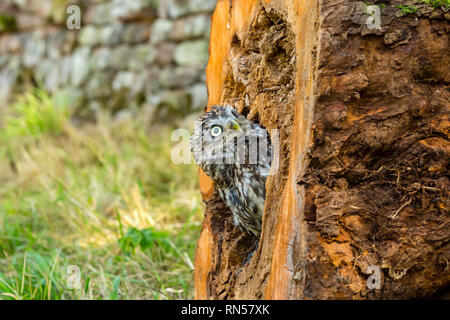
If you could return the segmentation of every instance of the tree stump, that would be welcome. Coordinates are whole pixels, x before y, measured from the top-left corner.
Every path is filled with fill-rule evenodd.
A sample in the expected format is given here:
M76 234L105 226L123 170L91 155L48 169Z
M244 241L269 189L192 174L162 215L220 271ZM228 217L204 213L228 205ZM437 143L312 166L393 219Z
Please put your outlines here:
M416 1L416 13L406 13L393 2L379 7L381 12L381 28L370 29L365 2L328 0L317 1L295 0L219 0L212 19L210 57L207 69L208 105L229 103L250 119L258 122L269 130L280 129L280 169L266 181L266 200L261 239L257 250L248 264L239 272L254 240L233 226L228 208L219 198L211 181L202 171L199 175L202 194L207 207L195 263L195 294L197 299L394 299L441 297L449 291L450 273L449 161L450 157L449 123L449 11Z

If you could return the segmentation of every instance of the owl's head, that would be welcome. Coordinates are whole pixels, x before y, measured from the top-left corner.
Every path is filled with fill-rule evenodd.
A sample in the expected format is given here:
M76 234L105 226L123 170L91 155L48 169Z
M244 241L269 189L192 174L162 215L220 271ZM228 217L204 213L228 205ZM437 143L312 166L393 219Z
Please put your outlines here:
M218 165L235 164L237 145L245 141L246 137L255 129L255 124L237 112L234 108L229 105L225 106L215 105L196 122L194 128L194 132L191 138L191 151L193 152L195 161L208 175L211 170L211 166L216 167Z

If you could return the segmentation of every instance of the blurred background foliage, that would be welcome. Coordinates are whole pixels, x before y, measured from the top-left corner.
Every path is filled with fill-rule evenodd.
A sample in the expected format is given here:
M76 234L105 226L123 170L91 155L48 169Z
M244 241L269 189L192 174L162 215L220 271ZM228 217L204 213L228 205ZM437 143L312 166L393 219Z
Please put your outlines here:
M55 0L5 0L0 5L0 98L3 103L0 107L0 299L176 299L193 298L193 260L204 210L197 184L197 168L193 165L175 165L171 158L173 129L180 127L191 128L193 118L201 112L206 102L204 71L206 65L210 17L215 1L179 0L156 1L136 0L73 1ZM68 3L78 3L82 9L82 28L70 32L65 26L65 9ZM81 289L71 289L68 280L72 266L80 267Z
M19 299L69 299L74 298L107 299L111 297L133 299L192 298L192 277L194 250L199 233L203 210L200 195L197 189L196 168L191 165L175 165L170 158L173 144L170 140L171 127L163 124L156 129L143 119L115 120L106 112L94 123L74 124L70 117L69 106L63 97L53 97L38 89L19 97L1 117L0 144L0 297ZM85 287L83 292L67 290L66 275L68 265L80 266Z

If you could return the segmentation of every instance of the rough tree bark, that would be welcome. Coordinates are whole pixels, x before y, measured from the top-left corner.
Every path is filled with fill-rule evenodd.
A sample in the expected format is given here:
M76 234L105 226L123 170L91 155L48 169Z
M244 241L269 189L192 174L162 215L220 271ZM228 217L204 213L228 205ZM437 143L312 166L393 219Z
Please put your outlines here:
M279 128L281 137L280 170L266 182L267 194L261 241L249 264L236 276L251 247L252 238L233 227L228 209L219 199L209 178L200 171L200 185L207 207L195 263L195 293L197 299L361 299L441 297L448 291L450 279L449 161L450 157L449 130L449 11L417 3L418 13L404 14L392 2L382 7L381 29L368 29L365 2L334 0L313 1L309 0L219 0L212 21L210 56L207 72L209 104L230 103L249 118L269 129ZM369 289L366 284L371 273L368 266L379 266L381 273L381 289Z

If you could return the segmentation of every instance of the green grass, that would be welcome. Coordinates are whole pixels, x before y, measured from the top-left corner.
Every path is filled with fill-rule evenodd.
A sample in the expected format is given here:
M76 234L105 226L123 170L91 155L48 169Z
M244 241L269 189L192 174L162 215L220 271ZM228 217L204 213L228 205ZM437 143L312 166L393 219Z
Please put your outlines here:
M46 133L60 134L64 129L69 119L69 106L67 100L63 99L58 99L51 97L42 90L36 89L30 92L18 97L17 101L12 105L11 109L13 113L5 116L4 125L2 129L2 137L6 139L18 137L28 137L26 136L36 137Z
M396 8L400 9L402 13L402 15L414 14L415 13L419 10L418 9L416 6L412 5L413 6L405 5L396 5Z
M434 8L444 7L449 8L450 6L450 0L423 0L420 2L430 5Z
M150 125L139 119L117 122L105 115L95 124L85 124L76 128L70 121L69 103L60 97L56 99L40 91L34 91L19 98L0 118L0 299L181 299L193 297L193 260L203 212L200 194L197 188L196 168L192 165L174 165L171 159L170 127L161 127L152 130ZM81 272L81 289L71 289L68 268L78 267Z
M450 0L421 0L420 3L424 3L434 8L434 9L441 8L450 8ZM404 5L400 4L395 6L397 8L401 10L402 15L405 15L417 13L419 9L414 5Z
M11 15L7 15L0 13L0 32L7 31L5 32L14 31L17 27L17 23L15 17Z

